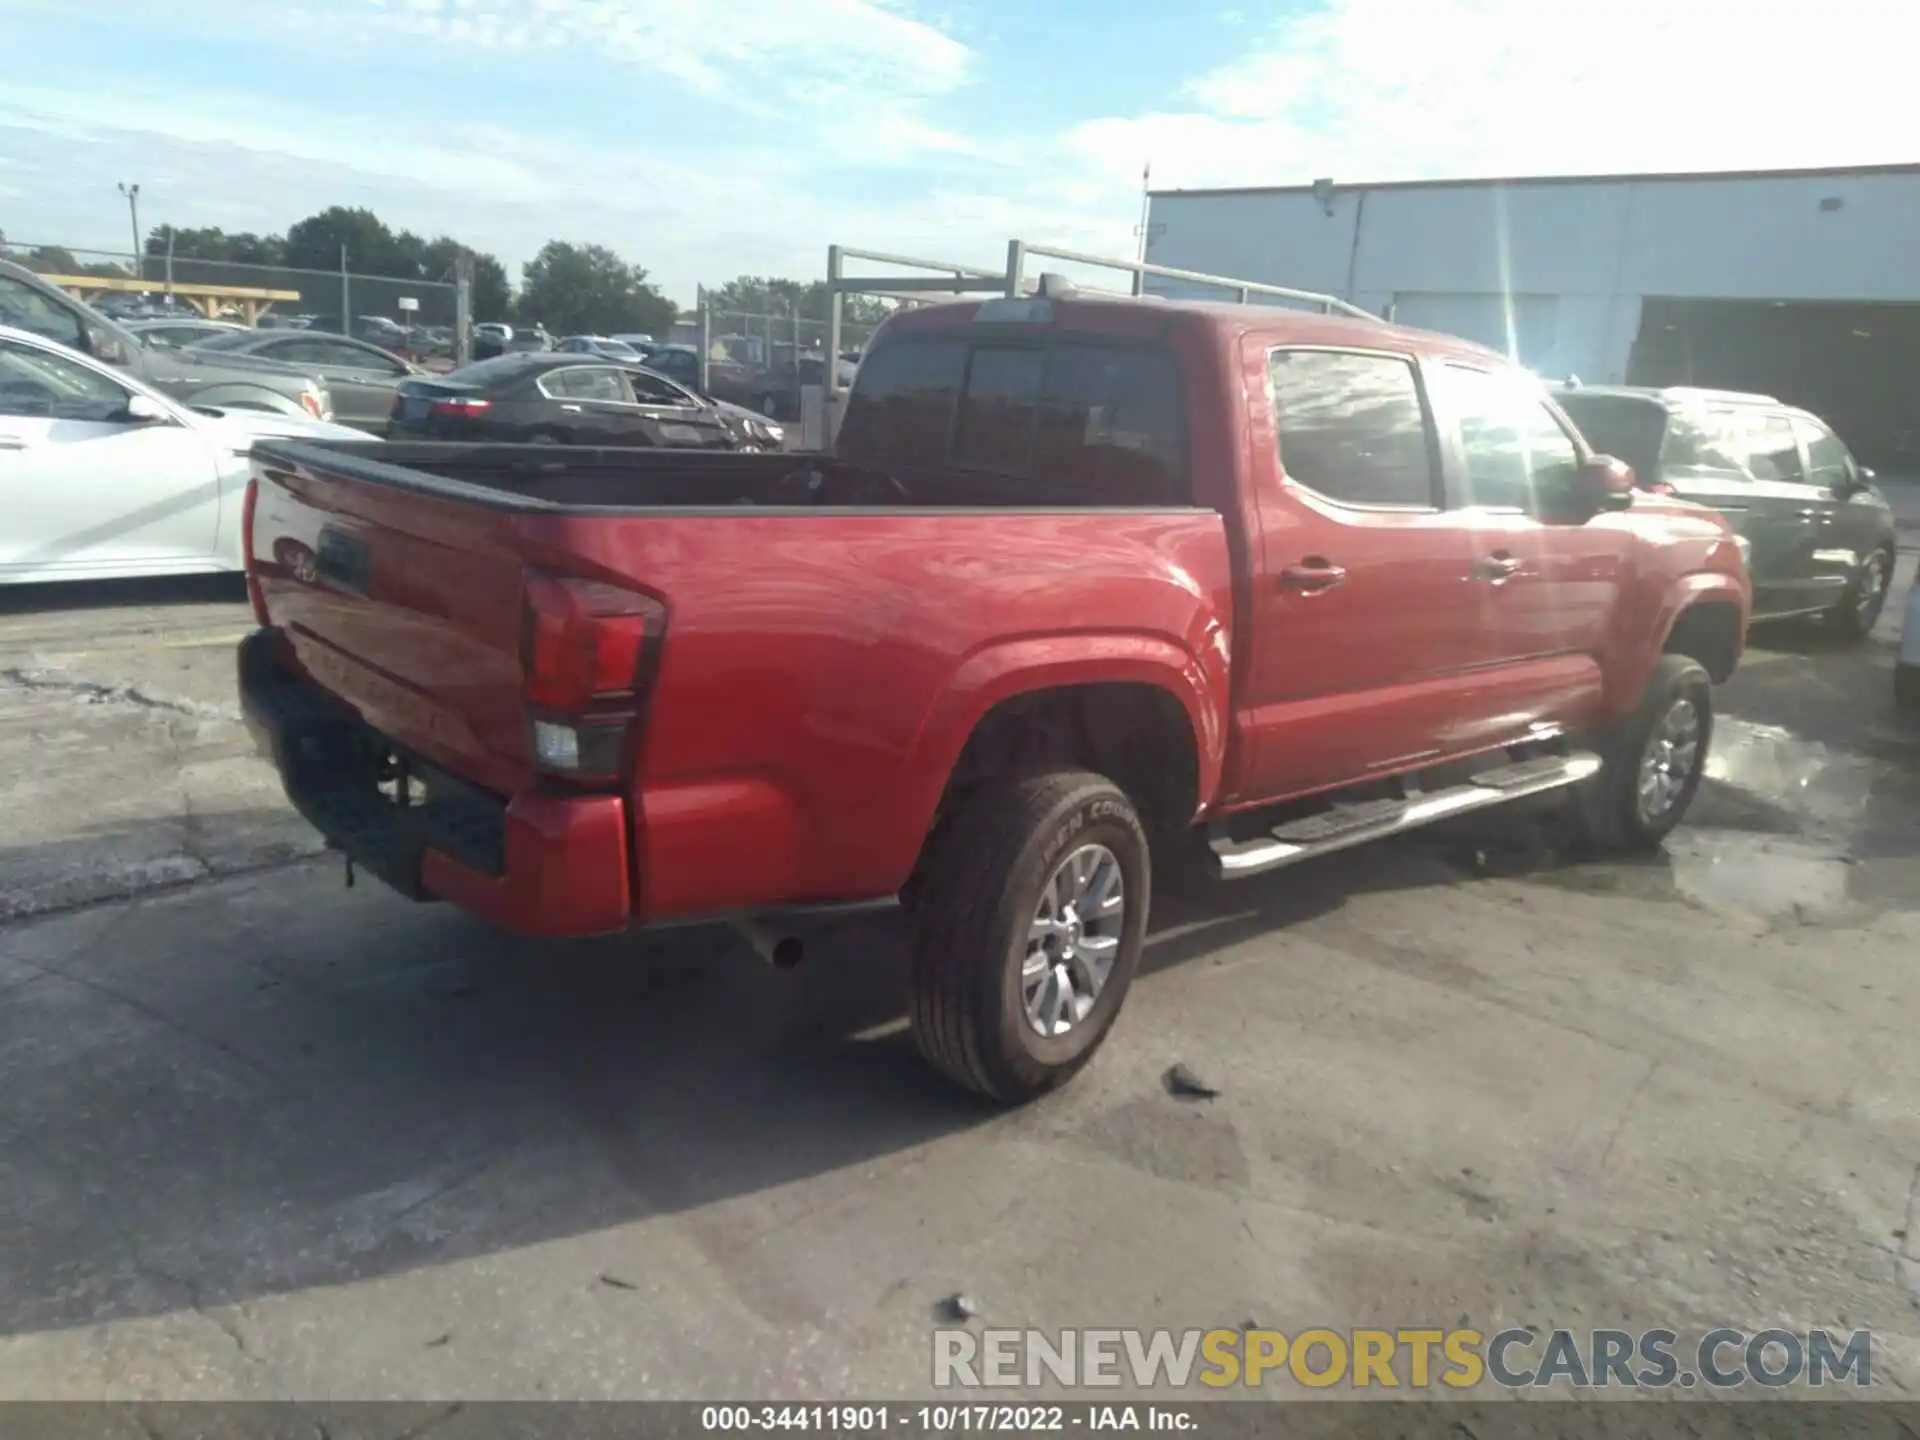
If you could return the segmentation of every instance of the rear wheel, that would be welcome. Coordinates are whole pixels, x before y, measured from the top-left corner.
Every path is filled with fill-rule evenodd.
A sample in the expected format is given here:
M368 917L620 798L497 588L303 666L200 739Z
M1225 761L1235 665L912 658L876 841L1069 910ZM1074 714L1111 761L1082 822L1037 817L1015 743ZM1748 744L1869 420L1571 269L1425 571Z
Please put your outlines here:
M1853 639L1862 639L1871 633L1884 607L1892 578L1893 554L1883 548L1869 555L1852 578L1840 599L1828 613L1828 621L1840 634Z
M935 830L914 888L912 1018L915 1037L926 1059L956 1082L1006 1103L1025 1101L1060 1085L1087 1062L1111 1029L1138 963L1146 929L1151 875L1146 835L1131 802L1113 782L1092 773L1060 770L996 784L973 793Z
M1579 816L1587 839L1599 849L1630 851L1656 848L1684 817L1701 784L1713 727L1713 685L1704 667L1690 657L1670 653L1662 657L1636 710L1599 740L1603 769L1579 794Z

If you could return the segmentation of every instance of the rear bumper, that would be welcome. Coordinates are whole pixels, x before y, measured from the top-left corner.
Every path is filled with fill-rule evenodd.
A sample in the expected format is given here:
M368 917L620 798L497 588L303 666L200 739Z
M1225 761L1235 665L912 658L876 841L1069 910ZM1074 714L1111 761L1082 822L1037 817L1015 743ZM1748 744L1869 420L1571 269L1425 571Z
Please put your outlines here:
M238 657L240 696L245 720L261 751L273 759L291 804L336 848L397 891L416 900L445 899L516 935L557 937L610 933L626 928L631 912L629 831L622 797L523 793L509 800L479 789L398 748L330 694L284 665L275 633L261 630L241 641ZM381 791L396 757L425 792L423 801L403 808Z

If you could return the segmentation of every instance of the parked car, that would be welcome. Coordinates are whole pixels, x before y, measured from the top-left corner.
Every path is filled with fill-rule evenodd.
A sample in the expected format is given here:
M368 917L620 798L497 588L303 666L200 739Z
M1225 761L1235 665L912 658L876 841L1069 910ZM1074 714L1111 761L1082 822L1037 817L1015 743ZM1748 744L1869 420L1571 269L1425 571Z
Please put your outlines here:
M359 433L306 416L239 409L193 408L178 403L124 372L24 329L0 326L0 493L4 493L6 521L0 528L0 584L241 569L241 522L251 446L264 436L358 440Z
M643 353L624 341L611 337L579 335L567 337L555 343L553 349L557 353L591 355L610 360L637 365L644 362Z
M374 434L384 433L399 383L419 371L414 364L381 347L341 335L310 330L301 332L243 331L213 338L187 351L192 356L213 356L226 365L244 366L262 362L297 366L321 376L331 392L337 421Z
M608 338L620 341L644 355L658 345L652 334L627 332L614 335Z
M1861 639L1871 631L1884 605L1896 554L1895 521L1886 500L1833 431L1815 415L1765 396L1688 388L1653 389L1568 386L1555 397L1592 444L1631 463L1642 486L1719 509L1749 544L1756 620L1818 615L1844 635Z
M144 347L151 349L182 349L230 333L248 333L246 327L227 322L210 320L166 319L129 322L126 327Z
M553 348L553 339L542 326L536 324L531 326L523 325L512 327L511 333L505 342L505 350L510 353L533 353L549 351Z
M644 368L597 362L577 354L507 354L439 376L405 381L394 398L389 429L391 436L448 441L752 450L782 448L785 433L766 419L706 400Z
M763 370L734 361L709 358L704 388L700 376L699 351L690 345L657 345L646 356L647 367L698 393L742 407L752 412L771 416L777 404L776 393L778 387L769 382Z
M825 387L826 365L823 355L811 354L770 366L746 382L746 387L754 393L753 409L777 418L789 420L800 418L804 390L809 387ZM843 390L851 388L857 374L857 366L843 359L838 365L839 383Z
M1636 489L1625 464L1594 453L1539 385L1482 347L1353 315L1076 295L1050 283L1040 296L928 307L890 316L861 369L832 458L462 447L410 447L379 466L353 446L278 443L259 455L252 549L262 627L239 653L243 708L298 808L351 858L409 896L448 899L514 932L581 936L681 918L757 914L766 941L782 908L901 902L913 945L910 1017L923 1053L958 1083L1012 1102L1073 1075L1106 1036L1142 955L1153 869L1192 854L1222 878L1260 873L1439 819L1559 790L1594 844L1647 849L1679 823L1702 780L1715 694L1741 657L1750 600L1747 574L1724 516ZM279 538L318 530L322 561L311 579L273 560ZM423 782L428 803L400 810L379 789L396 769Z
M116 367L174 399L195 405L255 409L332 420L332 399L327 387L309 369L258 360L242 365L193 350L148 349L132 332L21 266L0 259L0 323L39 334Z

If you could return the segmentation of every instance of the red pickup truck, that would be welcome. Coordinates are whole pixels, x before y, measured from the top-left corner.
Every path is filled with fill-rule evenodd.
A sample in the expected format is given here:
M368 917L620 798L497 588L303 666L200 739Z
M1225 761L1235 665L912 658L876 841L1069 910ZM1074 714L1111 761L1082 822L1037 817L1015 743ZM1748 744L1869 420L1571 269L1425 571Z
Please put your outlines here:
M270 444L259 448L248 518L250 584L260 625L239 652L243 707L296 805L348 858L410 896L448 900L522 935L575 936L682 920L900 901L912 933L912 1024L925 1055L955 1080L1006 1101L1030 1097L1072 1075L1109 1031L1143 949L1153 862L1194 855L1224 878L1257 873L1464 812L1558 789L1599 845L1653 846L1680 820L1701 780L1718 682L1741 657L1751 595L1740 548L1718 513L1641 491L1621 463L1594 454L1536 381L1475 345L1370 320L1284 308L1085 296L1043 285L1042 293L901 312L870 345L831 455L718 455L504 446Z

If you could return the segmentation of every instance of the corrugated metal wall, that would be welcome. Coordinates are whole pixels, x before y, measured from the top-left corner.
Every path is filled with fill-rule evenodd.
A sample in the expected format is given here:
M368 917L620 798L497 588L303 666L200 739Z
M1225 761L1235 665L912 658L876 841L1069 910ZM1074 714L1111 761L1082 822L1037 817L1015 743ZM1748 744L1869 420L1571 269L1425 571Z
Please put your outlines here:
M1160 264L1337 293L1378 312L1395 303L1399 318L1508 348L1509 333L1519 359L1550 376L1577 373L1590 382L1624 381L1645 297L1876 301L1920 301L1920 169L1898 173L1553 182L1340 189L1324 200L1306 191L1255 191L1157 195L1151 201L1149 258Z

